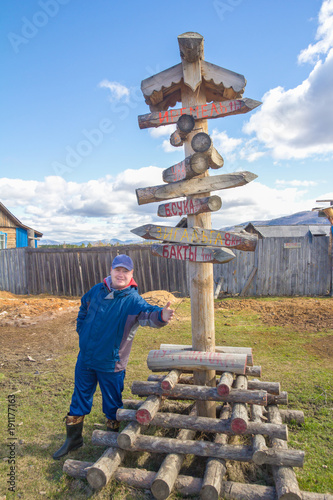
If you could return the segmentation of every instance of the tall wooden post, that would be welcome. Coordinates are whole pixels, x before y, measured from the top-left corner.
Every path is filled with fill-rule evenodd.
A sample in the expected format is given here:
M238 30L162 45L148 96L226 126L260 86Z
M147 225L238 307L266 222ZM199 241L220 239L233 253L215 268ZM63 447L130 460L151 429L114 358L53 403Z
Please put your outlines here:
M215 351L214 299L213 264L208 263L188 262L190 285L191 310L192 326L192 346L194 350L203 351ZM186 33L178 37L183 68L184 82L181 87L182 107L193 107L206 104L206 97L201 84L201 61L204 57L203 44L203 37L197 33ZM185 157L194 154L191 144L192 137L199 132L208 132L207 119L197 120L194 129L187 137L184 143ZM198 226L202 228L211 229L211 212L195 215L187 215L188 227ZM194 371L195 384L212 386L216 385L216 379L215 371ZM215 402L210 401L197 402L197 415L216 418ZM208 176L208 170L201 176ZM210 196L207 192L204 196Z

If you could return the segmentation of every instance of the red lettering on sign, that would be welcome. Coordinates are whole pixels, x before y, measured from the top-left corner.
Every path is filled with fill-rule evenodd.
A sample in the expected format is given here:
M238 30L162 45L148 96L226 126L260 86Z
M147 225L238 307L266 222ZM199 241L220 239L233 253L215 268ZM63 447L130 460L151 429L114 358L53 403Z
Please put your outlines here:
M170 209L170 204L168 203L169 204L165 204L165 210L166 216L170 216L172 215Z
M163 257L168 258L169 256L168 249L166 245L163 245L162 250L162 255Z
M225 244L226 246L230 246L231 243L230 238L231 237L230 233L225 233Z
M227 107L220 102L219 104L220 106L221 113L227 113Z
M176 251L175 246L171 246L170 253L170 258L176 258L177 254L176 256Z
M173 109L169 110L171 121L175 118L177 118L179 114L179 110L177 109Z
M197 108L191 108L193 107L188 108L190 109L190 114L198 118L198 112L199 106L195 107Z
M213 111L214 109L214 114L218 114L218 111L216 105L213 103L212 102L211 108L211 112L210 116L213 116Z
M201 107L201 114L202 118L209 118L208 114L204 114L206 111L206 113L208 112L207 108L207 104L203 105Z
M160 123L162 123L166 120L167 124L169 121L169 115L167 110L162 117L162 112L159 112L159 119Z
M183 260L182 251L185 248L181 246L177 246L176 249L177 247L177 254L176 256L177 260Z
M183 115L184 113L187 109L188 108L184 107L180 109L180 114Z

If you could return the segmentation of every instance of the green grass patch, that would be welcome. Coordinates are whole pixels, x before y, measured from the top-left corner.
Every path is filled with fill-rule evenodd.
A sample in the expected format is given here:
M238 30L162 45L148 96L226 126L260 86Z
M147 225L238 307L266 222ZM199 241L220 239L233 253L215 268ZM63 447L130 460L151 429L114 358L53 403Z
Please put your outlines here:
M2 368L0 373L1 393L1 412L0 431L3 438L0 447L0 473L1 477L0 494L7 498L42 499L83 499L91 497L95 499L138 500L152 498L146 492L130 488L113 481L99 492L93 492L86 481L73 479L63 474L62 467L64 460L53 461L52 454L63 442L65 436L63 418L67 413L73 389L77 344L61 354L52 362L34 365L25 372ZM318 339L333 336L332 330L311 333L295 331L291 327L271 326L263 324L259 313L247 310L219 309L215 311L216 344L253 347L255 365L262 365L262 380L281 383L281 389L288 392L290 408L304 410L305 425L289 424L289 447L306 451L304 469L295 469L301 490L333 493L333 416L332 361L307 349L308 344ZM168 326L160 330L145 328L139 330L134 342L125 380L124 398L132 397L130 389L133 380L146 380L150 373L146 364L147 353L152 349L158 349L161 343L191 344L190 302L188 298L177 308L177 318ZM85 419L84 430L85 446L71 454L70 458L92 462L98 459L103 450L92 446L90 442L95 423L104 423L100 390L97 389L91 414ZM16 493L9 493L6 477L10 469L10 459L8 420L8 395L14 393L16 405L15 416ZM144 453L135 453L125 461L127 466L137 466L156 471L164 456L151 457ZM183 470L188 474L195 474L204 469L205 459L188 458ZM244 476L265 485L267 473L249 468ZM269 303L277 299L265 299L259 299ZM169 499L177 499L179 495L173 494ZM236 473L232 480L240 480ZM149 432L161 432L153 428Z

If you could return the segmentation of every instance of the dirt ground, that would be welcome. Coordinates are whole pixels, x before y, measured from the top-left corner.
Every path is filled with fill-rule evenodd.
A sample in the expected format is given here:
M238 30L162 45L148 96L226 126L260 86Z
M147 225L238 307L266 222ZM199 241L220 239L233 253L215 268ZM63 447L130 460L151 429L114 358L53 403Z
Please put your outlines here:
M16 296L8 292L0 292L0 367L13 368L18 370L31 369L31 363L50 361L67 347L75 345L76 337L75 326L77 314L80 303L80 299L44 295L36 296ZM329 298L321 300L313 298L299 298L276 299L271 301L248 299L234 299L222 300L214 305L217 309L250 311L258 314L263 322L268 325L291 327L295 330L313 332L333 329L333 299ZM157 290L142 295L149 302L162 307L170 300L174 309L183 301L167 291ZM333 335L325 338L325 346L321 339L315 339L309 346L309 351L314 354L319 354L327 358L333 358Z

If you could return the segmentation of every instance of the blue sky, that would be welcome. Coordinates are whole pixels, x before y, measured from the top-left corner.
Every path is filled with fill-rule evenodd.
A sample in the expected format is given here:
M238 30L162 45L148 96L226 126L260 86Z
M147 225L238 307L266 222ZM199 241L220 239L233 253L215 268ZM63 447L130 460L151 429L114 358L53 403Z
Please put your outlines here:
M197 31L205 38L205 60L244 75L247 80L244 96L262 101L262 106L251 113L209 121L209 130L215 145L224 158L225 166L211 175L248 170L259 177L246 187L217 192L222 198L222 208L212 219L215 228L251 220L268 219L314 208L316 199L333 198L332 180L333 128L333 0L301 0L275 2L264 0L229 0L211 1L183 0L164 2L107 1L81 2L77 0L8 0L3 3L0 23L3 74L1 80L1 103L0 200L24 223L44 233L44 237L62 242L116 237L123 240L133 238L130 229L146 223L175 224L178 220L159 219L156 215L158 204L137 206L135 188L162 184L162 170L184 159L183 148L173 148L169 143L170 130L165 126L153 131L139 129L136 116L150 112L140 91L141 80L180 62L177 36L187 31Z

